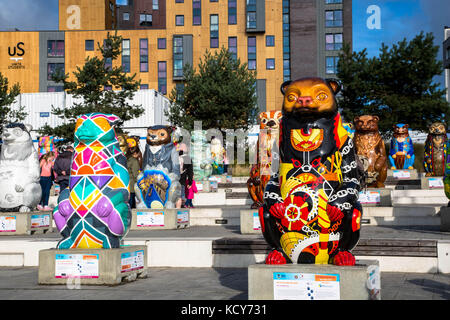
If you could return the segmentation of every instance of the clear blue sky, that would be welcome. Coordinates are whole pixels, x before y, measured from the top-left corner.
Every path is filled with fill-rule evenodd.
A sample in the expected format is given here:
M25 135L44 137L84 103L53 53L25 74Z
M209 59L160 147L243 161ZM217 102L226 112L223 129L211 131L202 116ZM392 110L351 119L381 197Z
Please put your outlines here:
M370 57L378 54L381 43L391 45L405 38L409 40L422 31L434 33L436 45L442 45L445 25L450 26L450 0L353 0L353 47L356 52L366 48ZM58 0L0 0L0 30L16 28L23 30L58 30ZM371 30L367 28L367 20L370 15L366 11L371 4L380 7L381 21L381 30ZM442 48L439 52L439 58L442 59ZM443 83L443 77L436 80Z

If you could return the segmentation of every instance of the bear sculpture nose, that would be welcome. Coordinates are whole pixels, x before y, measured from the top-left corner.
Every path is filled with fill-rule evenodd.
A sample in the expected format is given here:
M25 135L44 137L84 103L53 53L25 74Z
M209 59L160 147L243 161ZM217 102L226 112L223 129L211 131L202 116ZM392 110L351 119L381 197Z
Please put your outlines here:
M302 96L298 97L297 101L300 105L305 106L309 106L312 102L313 101L312 97L308 96Z

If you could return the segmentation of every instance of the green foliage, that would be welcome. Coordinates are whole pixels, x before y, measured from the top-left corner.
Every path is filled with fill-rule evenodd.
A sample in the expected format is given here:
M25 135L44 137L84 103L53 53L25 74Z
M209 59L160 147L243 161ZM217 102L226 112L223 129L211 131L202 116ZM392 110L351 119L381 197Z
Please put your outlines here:
M405 39L395 44L390 48L383 44L378 57L368 58L366 50L359 52L351 52L349 45L344 47L344 51L340 58L337 75L343 84L342 98L338 102L346 121L352 122L355 116L366 114L377 115L380 119L379 127L383 134L389 133L393 125L400 123L407 123L412 130L427 131L428 126L433 122L438 121L448 122L450 115L450 106L445 100L445 90L439 88L438 84L433 82L433 78L443 72L442 62L438 61L437 56L439 47L434 45L434 36L430 33L424 35L423 31L408 43Z
M101 53L101 58L96 57L86 58L84 66L80 67L73 73L76 81L69 81L69 75L56 74L53 77L56 82L62 82L67 93L73 95L77 102L70 108L52 108L52 113L65 120L63 125L53 128L47 125L40 130L40 134L51 135L64 139L64 142L73 140L75 123L79 115L95 112L110 114L114 114L120 118L122 122L117 127L118 132L122 131L123 122L140 116L145 111L140 105L132 105L126 100L131 100L138 89L140 85L140 81L135 80L136 74L129 76L123 70L122 66L116 67L110 67L106 65L107 61L111 66L113 61L119 58L121 54L122 37L109 34L103 46L98 45L98 49ZM116 90L111 90L105 91L105 85Z
M18 110L14 110L11 106L14 102L16 98L20 93L20 85L17 83L9 88L9 82L7 78L0 73L0 135L2 134L4 125L5 125L11 122L19 122L25 119L27 114L24 110L24 107L20 107Z
M173 125L190 130L194 128L194 121L202 121L202 128L206 130L212 128L216 128L220 130L231 129L242 129L247 130L250 124L255 121L257 111L255 90L256 76L255 72L248 70L246 63L241 64L239 59L235 60L226 48L222 47L220 51L212 55L208 50L198 64L198 73L189 65L185 65L183 69L185 86L183 91L179 93L175 87L169 96L173 106L166 114Z

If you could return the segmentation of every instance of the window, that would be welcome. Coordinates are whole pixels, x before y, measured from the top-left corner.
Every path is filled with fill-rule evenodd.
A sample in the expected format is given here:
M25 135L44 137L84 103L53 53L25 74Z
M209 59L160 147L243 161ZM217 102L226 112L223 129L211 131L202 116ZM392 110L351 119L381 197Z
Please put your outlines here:
M176 83L176 86L177 100L180 101L184 98L183 97L184 93L185 85L184 83Z
M54 75L60 74L64 74L65 72L65 67L64 63L48 63L47 78L47 80L51 81L53 80L52 77Z
M257 25L256 18L256 0L247 0L247 29L256 29Z
M85 40L85 51L94 51L94 40Z
M289 81L291 76L290 71L290 23L289 19L290 1L288 0L283 0L283 42L283 81Z
M218 48L219 46L219 16L217 15L210 15L210 48Z
M141 84L140 87L141 90L144 90L149 89L149 85L147 84Z
M266 59L266 69L269 70L274 70L275 68L275 59L273 58L270 58Z
M193 25L201 25L201 0L193 0Z
M184 26L184 15L176 15L175 22L177 27L178 26Z
M164 61L159 61L158 64L158 91L163 94L167 94L167 63Z
M105 69L110 70L112 69L112 58L110 57L108 58L106 58L105 61Z
M62 86L48 86L47 88L47 92L62 92L64 91L64 87Z
M123 71L127 73L130 72L130 40L128 39L124 39L122 42L122 63Z
M334 50L342 50L343 44L343 36L340 32L339 34L326 34L326 49L327 51Z
M175 0L175 3L184 3L184 0Z
M159 10L159 1L157 0L153 0L152 7L153 10Z
M129 21L130 18L130 14L128 13L123 13L123 20L125 21Z
M140 14L140 25L143 26L152 26L152 14Z
M148 39L140 39L140 71L143 72L148 72Z
M336 74L337 72L337 67L339 59L339 57L326 57L326 73L329 74Z
M266 45L267 47L271 47L275 46L275 36L271 35L267 35L266 38Z
M342 14L342 10L327 10L325 13L325 26L328 27L342 27L343 25Z
M174 37L173 42L174 65L173 76L176 77L182 77L183 75L183 38L181 37Z
M64 57L64 40L48 40L48 57Z
M105 85L104 87L104 91L112 91L112 86L108 85Z
M166 38L158 38L157 43L157 48L160 49L166 49Z
M228 0L228 24L231 25L237 24L237 0Z
M218 0L210 0L210 2L218 2Z
M256 70L256 37L248 37L248 69L251 70Z
M237 37L229 37L228 40L228 45L229 51L231 54L233 59L237 60Z
M326 0L326 2L324 3L329 4L341 4L342 2L342 0Z

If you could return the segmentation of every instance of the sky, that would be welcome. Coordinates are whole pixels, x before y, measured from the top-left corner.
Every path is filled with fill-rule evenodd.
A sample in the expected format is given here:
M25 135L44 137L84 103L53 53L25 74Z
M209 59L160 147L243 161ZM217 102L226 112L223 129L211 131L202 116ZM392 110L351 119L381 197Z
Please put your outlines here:
M368 56L377 56L382 42L389 46L404 39L410 40L422 31L434 33L436 45L441 46L444 39L444 25L450 26L450 0L353 0L353 51L360 51L367 47ZM21 30L58 30L58 0L0 0L0 30L12 29L17 28ZM379 9L380 29L369 29L367 20L373 15L373 11L367 14L367 9L376 5ZM443 76L436 79L437 82L445 83ZM441 61L443 52L440 48L438 57ZM303 0L290 0L294 2Z

